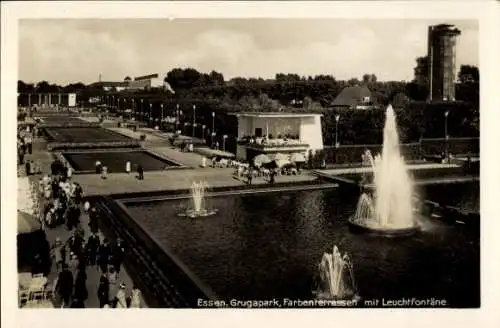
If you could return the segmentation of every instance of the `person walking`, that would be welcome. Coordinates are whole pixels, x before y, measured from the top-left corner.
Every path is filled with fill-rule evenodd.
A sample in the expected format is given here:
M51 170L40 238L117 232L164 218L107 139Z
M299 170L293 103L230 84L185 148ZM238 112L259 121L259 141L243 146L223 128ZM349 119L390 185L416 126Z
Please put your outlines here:
M99 249L100 241L99 237L94 233L92 233L89 237L87 242L86 247L88 258L88 262L90 266L95 266L97 261L98 249Z
M98 159L95 164L95 166L96 174L100 174L101 172L102 165L100 161Z
M127 308L126 296L126 292L125 291L126 287L125 283L121 283L116 295L114 302L115 304L114 308Z
M84 241L80 235L79 235L75 232L73 232L73 233L69 240L68 241L68 245L71 252L77 256L81 254L83 250L82 246L84 242Z
M252 185L253 174L253 170L250 168L247 175L247 179L248 185Z
M116 242L112 250L113 250L112 255L112 263L111 263L114 267L118 275L120 273L121 265L122 264L125 252L125 248L121 239L117 238Z
M95 208L93 206L89 212L89 228L92 233L97 234L99 230L99 223L98 214Z
M76 277L75 281L74 292L74 299L77 299L83 302L88 299L88 292L86 284L87 276L85 270L79 270Z
M56 265L57 272L58 271L62 270L62 269L65 264L66 252L66 248L64 244L61 241L59 237L56 237L56 240L53 249L53 255Z
M84 206L84 213L88 214L87 213L89 212L90 208L90 203L87 201L85 201Z
M25 152L24 151L21 147L19 150L18 148L18 159L19 165L23 165L24 163Z
M268 181L272 184L274 184L275 180L275 176L276 174L275 170L271 170L270 175L270 181Z
M137 169L138 177L139 180L144 180L144 170L141 164L139 164Z
M109 308L109 281L107 277L107 273L103 272L100 279L99 284L99 286L97 291L100 307L101 308L105 307L107 304Z
M35 167L36 163L32 160L30 160L29 175L35 175L36 173L36 165Z
M26 175L30 176L28 175L30 175L31 167L31 163L28 159L25 164L25 167Z
M107 179L107 177L108 167L106 166L102 166L101 173L101 178L103 179Z
M140 308L142 307L141 298L141 292L134 284L131 294L130 308Z
M32 145L33 141L31 136L29 135L28 134L25 138L25 141L27 149L29 154L32 154L32 149L33 149Z
M111 252L111 251L108 239L105 238L102 245L99 247L98 262L102 272L108 272L108 268Z
M63 269L59 274L56 286L56 290L62 302L62 307L69 306L70 302L71 295L73 291L73 277L72 272L68 270L68 266L64 264Z
M79 262L79 258L76 254L72 253L70 253L69 269L71 272L73 277L76 277L77 271L78 273Z

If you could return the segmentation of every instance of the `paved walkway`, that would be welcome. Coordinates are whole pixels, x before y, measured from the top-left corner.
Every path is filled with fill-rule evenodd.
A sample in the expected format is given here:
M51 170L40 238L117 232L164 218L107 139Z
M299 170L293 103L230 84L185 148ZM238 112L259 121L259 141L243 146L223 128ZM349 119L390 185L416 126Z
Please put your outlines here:
M159 132L153 129L147 128L141 128L134 132L132 129L126 128L107 128L110 130L134 139L139 140L142 134L146 134L146 140L143 144L143 147L152 151L153 152L172 160L185 166L195 168L200 167L203 156L197 153L183 152L176 148L172 147L168 138L168 134Z
M343 174L362 173L372 172L373 171L372 167L368 167L364 166L366 167L346 168L335 169L319 170L315 170L317 173L325 175L339 175ZM429 164L414 164L406 165L407 170L431 169L446 168L456 168L461 166L454 164L427 163Z
M153 152L172 160L185 166L193 168L200 168L203 156L199 154L192 152L183 152L176 148L172 147L165 146L161 147L152 145L145 145L144 147L147 149L151 149ZM207 165L211 164L211 160L207 160ZM213 168L209 168L212 170L217 170L219 169Z
M143 134L147 135L146 136L146 143L151 142L158 142L167 144L168 140L165 138L160 137L153 134L142 131L142 129L138 129L137 131L133 131L133 130L129 128L119 127L114 127L112 128L107 128L107 129L118 133L128 137L136 140L140 140L140 136Z
M193 181L205 181L209 187L228 187L246 185L246 179L233 177L234 169L230 168L201 168L199 169L178 169L163 171L146 172L144 175L144 180L138 180L135 174L117 173L108 175L107 179L102 179L99 175L95 174L75 175L73 179L80 184L85 192L85 196L109 195L128 192L134 193L139 192L171 191L174 190L185 190L189 189ZM296 182L313 181L318 178L304 171L301 175L289 176L278 176L274 179L276 183L287 182ZM254 178L252 184L269 184L268 180L263 178Z
M33 154L27 154L24 160L38 160L42 166L42 173L50 173L50 165L53 159L52 155L45 150L46 142L40 138L35 138L33 146ZM99 303L97 293L100 277L100 272L95 268L87 267L87 282L88 298L85 302L86 308L99 308ZM61 226L54 229L46 229L47 241L53 246L57 237L64 241L70 237L70 232L66 230L65 226ZM131 279L127 273L125 268L122 268L117 284L124 282L129 290L131 289L133 284ZM88 223L88 216L84 214L81 218L81 223L87 238L90 234ZM54 262L48 277L49 284L55 281L58 273ZM22 177L26 176L25 167L26 166L22 165L18 167L18 176ZM36 184L42 175L32 175L27 177ZM110 290L110 297L114 297L117 288L113 287ZM43 207L43 200L40 200L40 206ZM103 240L102 233L99 233L101 240ZM142 304L145 308L146 305L143 300ZM60 306L56 300L56 307ZM82 186L84 191L86 186Z

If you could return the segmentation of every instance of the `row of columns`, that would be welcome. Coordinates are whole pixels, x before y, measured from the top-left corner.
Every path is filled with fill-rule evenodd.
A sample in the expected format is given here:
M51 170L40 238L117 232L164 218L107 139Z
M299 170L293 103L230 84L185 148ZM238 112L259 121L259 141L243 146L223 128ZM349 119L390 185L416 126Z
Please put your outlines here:
M52 93L44 94L39 93L37 99L38 97L37 105L40 106L44 104L51 105L52 105ZM32 95L30 92L28 95L28 107L31 107L32 105ZM59 105L60 107L62 100L62 94L58 93L57 95L58 99L57 105ZM42 101L42 97L43 95L44 99ZM44 97L48 96L48 99Z

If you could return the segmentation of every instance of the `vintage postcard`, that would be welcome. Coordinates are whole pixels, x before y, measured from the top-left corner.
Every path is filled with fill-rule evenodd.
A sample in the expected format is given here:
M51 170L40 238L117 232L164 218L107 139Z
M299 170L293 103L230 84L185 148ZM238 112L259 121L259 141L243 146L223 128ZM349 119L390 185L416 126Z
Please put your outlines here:
M384 319L408 309L454 309L455 317L442 319L454 325L481 321L481 327L494 324L498 317L489 312L499 302L486 295L499 287L488 279L499 267L490 254L489 231L498 231L493 200L499 196L484 183L494 184L495 131L484 122L498 120L498 108L485 100L493 69L488 66L495 53L493 4L475 5L467 2L405 3L376 2L334 3L200 3L54 4L18 3L2 5L2 44L2 182L2 218L2 249L9 243L11 263L10 271L12 295L7 295L2 278L2 299L11 301L16 323L39 312L24 309L54 308L55 321L61 312L77 308L94 309L97 317L121 309L198 309L209 314L216 310L246 309L248 315L264 309L299 315L336 317L345 308L358 325L377 312ZM79 310L67 318L89 317ZM160 318L177 313L155 312ZM227 311L218 311L221 321Z

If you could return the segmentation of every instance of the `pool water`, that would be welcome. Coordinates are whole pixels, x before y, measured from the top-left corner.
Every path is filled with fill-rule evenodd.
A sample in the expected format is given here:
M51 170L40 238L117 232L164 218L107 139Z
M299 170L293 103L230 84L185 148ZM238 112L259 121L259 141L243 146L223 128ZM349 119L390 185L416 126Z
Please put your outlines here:
M352 233L345 222L355 210L357 199L338 190L323 190L207 198L207 206L218 209L217 215L193 220L177 215L191 205L187 200L177 200L126 204L134 219L138 222L165 247L180 258L191 271L223 299L255 300L282 297L305 299L311 298L312 279L317 273L322 254L337 245L342 253L348 252L354 264L354 272L360 294L364 299L377 298L401 298L405 297L445 299L450 307L479 307L479 230L466 226L454 226L425 219L425 229L418 235L406 238L386 238ZM467 185L453 187L468 190Z

